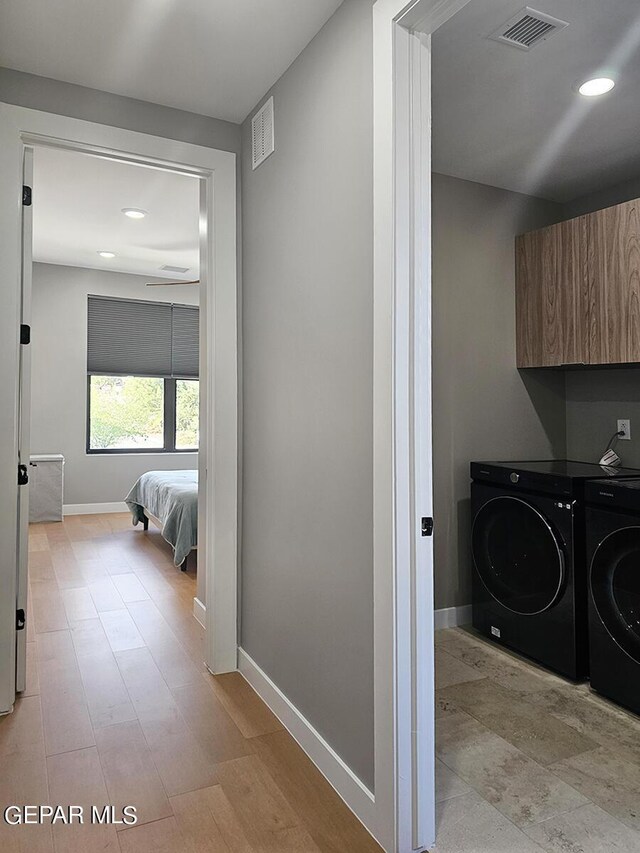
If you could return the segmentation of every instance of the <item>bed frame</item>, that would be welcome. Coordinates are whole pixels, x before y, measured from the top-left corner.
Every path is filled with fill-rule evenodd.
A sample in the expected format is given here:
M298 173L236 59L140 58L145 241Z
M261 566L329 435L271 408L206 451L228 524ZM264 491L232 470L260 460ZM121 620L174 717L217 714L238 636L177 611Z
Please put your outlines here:
M145 508L143 507L144 518L143 519L143 527L144 531L147 531L149 527L149 521L152 521L155 526L160 530L162 530L162 522ZM190 555L187 555L180 565L181 571L186 572L188 568L188 559ZM196 546L192 550L193 551L197 550Z

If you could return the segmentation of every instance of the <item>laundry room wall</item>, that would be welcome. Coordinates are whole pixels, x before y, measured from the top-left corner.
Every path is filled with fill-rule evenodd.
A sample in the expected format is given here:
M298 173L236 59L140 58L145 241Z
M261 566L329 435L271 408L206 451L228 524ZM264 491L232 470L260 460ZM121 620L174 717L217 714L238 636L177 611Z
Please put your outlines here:
M597 463L602 456L609 441L617 428L617 418L631 419L631 440L618 441L615 448L624 466L640 468L640 367L625 369L593 369L566 371L566 384L567 456L573 459Z
M515 352L515 290L514 235L562 220L563 208L554 203L455 178L433 174L433 375L435 604L437 609L471 604L470 511L469 461L476 460L563 458L566 451L565 377L561 371L517 371Z

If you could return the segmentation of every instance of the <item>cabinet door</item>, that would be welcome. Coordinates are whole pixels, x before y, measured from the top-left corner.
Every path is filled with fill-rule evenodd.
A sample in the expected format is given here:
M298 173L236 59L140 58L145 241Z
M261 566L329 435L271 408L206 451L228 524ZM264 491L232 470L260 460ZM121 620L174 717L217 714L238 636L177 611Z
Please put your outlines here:
M628 363L640 361L640 202L635 200L587 215L588 262L587 269L588 331L589 362L596 364Z
M585 236L584 217L516 237L516 315L517 367L555 366L587 362L583 330L583 287Z

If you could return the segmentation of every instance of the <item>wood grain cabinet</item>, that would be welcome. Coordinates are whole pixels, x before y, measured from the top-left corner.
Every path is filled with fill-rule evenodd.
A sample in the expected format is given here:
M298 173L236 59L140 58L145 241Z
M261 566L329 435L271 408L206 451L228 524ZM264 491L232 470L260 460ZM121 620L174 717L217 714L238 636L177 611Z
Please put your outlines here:
M640 362L640 200L635 200L516 237L516 334L518 367L539 367L584 364L615 364Z

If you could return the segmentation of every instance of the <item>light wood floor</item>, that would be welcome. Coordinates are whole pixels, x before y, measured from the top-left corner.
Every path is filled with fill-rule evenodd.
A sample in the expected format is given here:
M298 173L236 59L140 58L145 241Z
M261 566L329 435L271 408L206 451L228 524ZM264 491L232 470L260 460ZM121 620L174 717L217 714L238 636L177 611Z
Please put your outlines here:
M175 569L169 549L157 531L132 528L128 514L67 517L63 523L33 525L30 534L30 600L28 616L28 686L11 715L0 718L0 804L36 804L137 806L139 823L130 828L98 825L8 826L0 819L0 849L5 853L165 853L375 853L379 848L260 699L237 673L212 678L202 666L203 632L191 614L196 574Z

